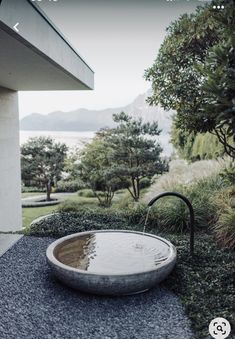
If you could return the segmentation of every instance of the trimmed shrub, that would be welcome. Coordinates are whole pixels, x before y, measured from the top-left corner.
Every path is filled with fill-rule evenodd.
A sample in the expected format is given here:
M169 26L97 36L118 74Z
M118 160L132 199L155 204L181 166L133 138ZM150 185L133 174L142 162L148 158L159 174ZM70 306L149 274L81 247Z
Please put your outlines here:
M76 212L80 210L81 210L81 203L80 205L77 201L69 200L65 200L65 201L61 203L58 207L58 212Z
M90 189L82 189L80 190L79 190L77 194L79 195L77 196L89 198L94 198L95 196L94 192Z
M80 212L83 207L89 205L87 204L97 206L97 202L95 199L87 198L81 198L81 200L80 201L66 200L61 203L58 207L58 212Z
M30 186L26 186L22 185L21 192L24 193L33 193L35 192L42 193L46 192L46 189L45 188L31 187L33 186L28 187Z
M71 181L60 181L57 183L57 187L55 188L55 192L62 192L60 193L67 192L76 192L84 188L84 184L81 181L75 180Z
M140 189L142 189L147 188L151 186L151 179L147 178L143 178L142 180L141 178L140 185Z

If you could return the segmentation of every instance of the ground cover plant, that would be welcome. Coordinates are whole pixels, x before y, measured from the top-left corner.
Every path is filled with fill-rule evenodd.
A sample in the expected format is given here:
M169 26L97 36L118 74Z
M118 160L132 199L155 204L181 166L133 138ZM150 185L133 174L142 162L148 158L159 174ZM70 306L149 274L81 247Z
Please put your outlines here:
M231 339L235 333L234 309L235 299L235 288L233 279L235 272L235 252L233 251L224 249L218 246L211 235L203 234L196 235L195 248L195 257L191 258L188 251L188 236L167 234L166 237L176 245L178 257L176 268L173 272L162 285L166 286L178 295L186 308L187 313L192 322L193 329L198 339L207 339L211 338L208 332L208 327L211 320L218 316L226 318L230 322L232 329L232 334Z

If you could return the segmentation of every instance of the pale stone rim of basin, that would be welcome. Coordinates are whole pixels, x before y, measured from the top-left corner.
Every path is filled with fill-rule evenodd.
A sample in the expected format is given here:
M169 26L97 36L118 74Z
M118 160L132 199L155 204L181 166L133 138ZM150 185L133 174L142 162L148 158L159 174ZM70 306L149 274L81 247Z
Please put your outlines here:
M46 252L46 256L49 263L59 267L66 270L86 275L99 276L110 276L108 277L117 276L132 276L145 273L149 273L154 272L162 267L166 266L173 261L176 261L177 253L175 246L169 241L164 238L151 234L137 231L123 230L114 230L116 229L108 230L96 230L80 232L65 236L56 240L48 246ZM112 233L110 232L131 233L138 234L155 238L163 242L169 246L170 252L168 258L161 263L158 264L155 268L148 270L144 270L136 272L130 273L111 273L113 274L99 272L99 273L92 272L83 270L66 265L59 261L54 255L54 251L56 247L65 241L71 239L81 236L89 234L100 233Z

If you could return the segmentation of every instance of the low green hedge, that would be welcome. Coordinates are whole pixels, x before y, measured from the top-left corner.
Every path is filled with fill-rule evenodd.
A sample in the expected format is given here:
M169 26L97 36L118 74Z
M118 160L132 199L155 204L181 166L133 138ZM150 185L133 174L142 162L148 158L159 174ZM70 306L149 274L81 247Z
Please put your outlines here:
M57 205L61 203L61 200L59 199L51 199L50 201L46 201L46 199L40 200L36 199L35 201L33 197L31 198L33 199L27 199L22 201L22 208L38 208Z
M46 218L40 220L40 222L33 223L33 225L27 230L27 234L41 236L64 236L72 233L98 229L134 229L139 231L143 230L145 220L147 212L147 207L144 205L138 205L137 207L130 209L123 209L121 210L113 208L85 207L80 205L79 202L67 201L57 209L57 212L48 219ZM149 221L147 227L147 231L151 231L155 232L160 230L161 228L156 221L156 211L153 210L149 217Z
M83 197L90 198L94 198L95 196L94 192L90 189L82 189L77 192L78 196Z
M97 194L98 195L101 197L104 197L105 195L105 193L101 191L97 191L96 190L96 194L91 190L92 189L84 188L86 189L81 189L77 192L78 196L86 198L97 198L97 196L96 195Z
M84 188L84 184L80 181L76 180L71 180L73 181L59 181L57 184L56 188L53 190L56 192L64 193L65 192L76 192Z
M140 184L140 189L142 189L147 188L151 186L151 179L146 177L146 178L141 179Z
M132 229L131 225L127 225L127 219L122 215L117 212L113 212L112 214L101 209L86 209L88 208L75 212L64 212L56 213L52 215L48 218L42 218L37 222L33 222L30 227L26 232L30 235L39 236L49 236L60 237L74 233L92 230L109 229Z
M41 193L46 192L46 188L41 188L30 186L23 186L22 184L21 191L23 193L36 193L34 192L38 193L36 192Z

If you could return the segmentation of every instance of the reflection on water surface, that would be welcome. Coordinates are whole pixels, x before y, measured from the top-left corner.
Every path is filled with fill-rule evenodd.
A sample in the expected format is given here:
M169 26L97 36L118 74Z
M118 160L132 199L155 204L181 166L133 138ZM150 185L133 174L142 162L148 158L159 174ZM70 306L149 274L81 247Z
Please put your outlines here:
M55 252L56 258L61 262L66 265L86 271L99 274L130 274L149 270L153 269L163 261L166 260L169 255L170 248L165 242L151 236L133 233L117 232L101 232L80 236L66 241L56 247Z

